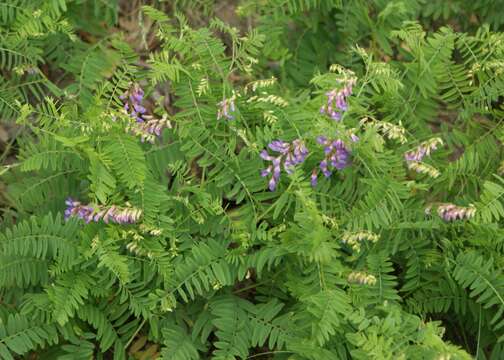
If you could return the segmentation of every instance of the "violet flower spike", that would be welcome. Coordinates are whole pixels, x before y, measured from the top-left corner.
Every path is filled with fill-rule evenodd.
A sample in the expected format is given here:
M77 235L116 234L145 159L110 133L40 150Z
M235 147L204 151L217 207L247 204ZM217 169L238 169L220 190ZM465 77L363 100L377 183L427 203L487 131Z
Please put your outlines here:
M259 155L263 160L271 162L271 165L261 171L261 176L264 177L271 175L268 185L270 191L274 191L276 188L280 179L282 167L286 173L291 174L294 170L295 166L304 162L308 154L308 150L303 141L298 139L290 143L279 140L275 140L268 144L269 149L280 154L277 156L273 156L268 153L267 150L262 150Z
M439 145L443 145L443 142L441 138L433 138L423 142L418 146L414 149L405 153L404 156L406 161L415 161L417 162L422 161L425 156L430 156L431 152L437 149Z
M324 176L328 178L332 175L331 167L337 170L342 170L347 167L350 163L350 152L347 148L344 142L340 139L333 140L329 140L324 136L318 136L317 141L319 144L324 146L324 152L325 156L323 160L319 163L319 167ZM316 171L314 170L312 177L312 186L315 182L316 185Z
M473 218L476 212L476 208L472 205L465 207L457 206L450 203L445 203L447 204L442 204L438 207L437 211L439 216L445 221L449 222L459 220L469 219Z
M142 142L149 141L147 142L154 143L156 138L161 136L163 129L168 128L172 128L171 122L167 119L166 115L159 119L154 118L151 116L145 115L144 118L145 121L128 126L127 131L133 132L132 133L137 136L140 136Z
M143 116L146 112L146 108L142 104L144 93L143 89L141 89L139 85L136 84L124 94L119 97L124 103L123 110L138 122L144 122Z
M95 208L88 205L83 205L79 202L68 198L65 202L67 206L65 213L65 219L67 220L71 217L76 217L83 220L87 223L94 222L98 222L101 220L107 224L111 222L119 224L128 224L137 222L140 218L142 213L141 210L132 208L119 208L114 205L107 207L99 206Z
M436 177L439 175L439 171L431 166L421 163L426 156L430 156L433 151L437 150L438 146L444 144L441 138L437 137L423 142L414 149L404 153L404 157L408 168L417 172L418 173L427 173L431 175L429 176Z
M352 88L355 83L355 79L352 78L347 80L343 88L339 90L334 89L326 93L327 99L327 103L320 108L320 114L326 114L332 119L336 121L340 121L344 112L348 111L348 106L347 99L352 93Z

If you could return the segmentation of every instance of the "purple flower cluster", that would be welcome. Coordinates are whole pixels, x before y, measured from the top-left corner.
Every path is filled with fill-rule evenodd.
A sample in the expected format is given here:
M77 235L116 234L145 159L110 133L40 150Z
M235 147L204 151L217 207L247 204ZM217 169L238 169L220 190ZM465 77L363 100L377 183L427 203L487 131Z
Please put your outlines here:
M347 98L351 95L353 88L356 79L352 78L347 80L344 87L340 90L334 89L326 93L327 99L327 104L324 104L320 109L320 114L326 114L336 121L340 121L344 112L348 110Z
M324 145L324 149L325 157L320 163L319 167L325 177L331 177L332 171L328 168L332 167L337 170L341 170L347 167L350 163L350 152L343 141L340 139L330 140L323 136L317 137L317 142L322 145ZM315 168L312 173L311 180L312 186L316 186L317 182L317 171ZM353 134L352 139L354 141L358 141L358 137Z
M172 127L171 123L165 116L161 119L154 119L150 116L145 115L145 122L137 123L132 126L128 128L133 134L141 137L142 142L148 141L146 142L154 143L156 137L160 137L163 129Z
M123 107L126 113L127 113L138 122L144 122L143 115L146 111L145 107L142 106L143 96L144 98L144 92L138 84L136 84L124 94L119 97L124 103Z
M234 114L235 110L234 96L228 99L224 99L220 102L218 104L219 107L217 115L217 119L219 120L224 117L224 118L228 120L233 120L235 115L231 115L230 112Z
M427 174L434 178L438 177L440 174L439 170L429 165L421 162L426 156L430 156L431 152L437 149L439 145L443 145L443 142L441 138L433 138L423 142L418 146L414 149L404 153L404 155L408 169L409 169L421 174Z
M432 139L421 143L418 147L413 150L409 151L404 154L405 160L408 162L418 162L422 161L425 156L430 156L431 152L437 149L439 145L443 145L442 139L438 138L434 138Z
M130 224L138 221L142 214L141 210L132 208L119 208L114 205L110 207L99 207L101 206L94 207L82 204L78 201L73 200L71 197L66 200L67 209L65 211L65 219L72 217L77 217L84 220L88 223L92 221L97 222L102 220L106 223L113 222L119 224Z
M440 217L444 220L449 222L452 221L473 218L476 212L476 208L472 205L468 207L462 207L449 203L443 204L438 207L437 212Z
M263 150L260 155L264 160L273 162L267 168L261 171L261 176L265 177L271 174L272 175L269 181L269 190L274 191L280 179L282 163L285 171L289 174L293 172L294 166L304 162L308 153L308 151L302 140L297 139L290 143L277 140L271 142L268 146L271 150L280 154L277 156L270 156L267 151Z

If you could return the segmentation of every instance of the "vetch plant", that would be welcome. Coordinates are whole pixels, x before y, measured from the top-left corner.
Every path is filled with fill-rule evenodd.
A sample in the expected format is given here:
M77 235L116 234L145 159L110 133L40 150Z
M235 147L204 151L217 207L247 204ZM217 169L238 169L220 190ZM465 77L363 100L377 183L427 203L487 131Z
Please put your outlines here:
M413 0L369 1L180 1L141 6L141 2L25 0L0 3L0 115L1 187L0 264L0 359L165 359L169 360L298 359L502 359L504 355L504 181L502 177L504 17L499 2L458 0L446 4Z

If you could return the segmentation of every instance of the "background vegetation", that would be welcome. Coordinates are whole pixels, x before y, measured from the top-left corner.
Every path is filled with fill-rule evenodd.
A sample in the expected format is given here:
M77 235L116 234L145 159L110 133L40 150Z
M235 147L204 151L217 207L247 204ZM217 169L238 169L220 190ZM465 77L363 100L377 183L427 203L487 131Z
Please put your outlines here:
M232 1L4 0L0 2L0 177L0 359L378 359L504 359L504 256L502 152L504 103L504 0L248 0Z

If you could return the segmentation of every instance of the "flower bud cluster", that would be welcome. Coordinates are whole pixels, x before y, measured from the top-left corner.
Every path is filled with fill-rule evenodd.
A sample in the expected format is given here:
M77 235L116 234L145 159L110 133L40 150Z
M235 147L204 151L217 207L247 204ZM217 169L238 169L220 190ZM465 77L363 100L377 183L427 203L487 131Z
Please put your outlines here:
M376 277L370 274L368 274L364 272L356 271L358 272L352 272L348 275L347 279L349 283L353 283L363 285L371 285L369 286L375 285L377 281Z
M428 164L419 162L411 161L413 162L408 162L408 168L420 174L426 174L432 178L436 178L440 175L440 171L432 166Z
M350 246L355 251L360 251L361 247L361 243L366 240L374 243L379 240L379 236L376 234L369 231L360 231L358 232L345 232L342 237L342 242Z

